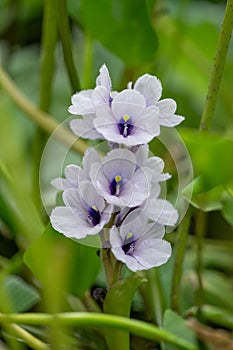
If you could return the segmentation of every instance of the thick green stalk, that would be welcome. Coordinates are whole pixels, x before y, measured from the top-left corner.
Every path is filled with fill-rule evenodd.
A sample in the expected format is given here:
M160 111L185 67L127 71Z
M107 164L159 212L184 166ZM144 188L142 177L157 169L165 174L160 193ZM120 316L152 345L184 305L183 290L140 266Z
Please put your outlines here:
M73 92L78 92L76 91L80 90L80 86L78 77L73 58L71 39L69 24L69 20L67 8L66 0L59 0L56 2L57 14L58 26L61 40L62 44L64 58L71 85Z
M54 8L56 5L56 0L45 0L44 3L44 9L42 30L41 51L41 63L40 84L39 107L42 111L48 112L51 103L52 87L53 78L54 74L55 62L55 52L57 41L57 31L56 18ZM34 199L35 203L39 209L42 207L39 184L39 170L41 158L45 143L47 139L46 133L38 127L37 127L35 135L34 147L33 152L33 161L34 165L33 172L32 195Z
M219 36L214 62L211 73L210 78L207 94L199 127L200 133L208 132L210 128L214 113L217 101L218 94L222 79L227 52L229 45L232 31L233 27L233 0L228 0L226 6L225 13L222 25ZM202 259L204 242L205 226L205 214L199 211L197 214L196 226L197 248L197 262L196 266L197 276L199 284L199 288L197 294L197 303L199 310L199 316L201 317L200 313L200 309L202 304L202 296L203 292L202 283L202 274L203 264Z
M78 152L83 154L87 147L87 143L79 139L68 130L54 119L47 113L41 110L31 103L31 102L17 87L8 75L0 64L0 84L5 91L12 99L19 108L34 122L43 130L49 135L53 134L53 136L61 141Z
M53 315L50 314L38 313L10 314L0 314L0 323L6 322L11 323L15 323L35 325L44 325L49 326L54 321L54 317L62 326L85 327L106 327L115 328L131 332L131 333L144 338L160 342L161 341L175 345L180 349L193 350L197 350L196 346L183 339L149 323L120 316L99 313L77 312L68 312L66 313L61 313Z
M233 0L228 0L226 7L225 14L220 33L213 65L208 88L206 99L200 124L200 131L203 132L208 131L211 125L212 120L214 113L217 101L218 94L223 74L226 57L229 44L233 27Z
M185 254L188 235L189 231L191 216L191 210L189 209L186 214L181 223L178 229L178 233L175 251L174 267L172 279L171 300L171 307L175 312L179 312L180 308L180 287L182 275L184 260Z

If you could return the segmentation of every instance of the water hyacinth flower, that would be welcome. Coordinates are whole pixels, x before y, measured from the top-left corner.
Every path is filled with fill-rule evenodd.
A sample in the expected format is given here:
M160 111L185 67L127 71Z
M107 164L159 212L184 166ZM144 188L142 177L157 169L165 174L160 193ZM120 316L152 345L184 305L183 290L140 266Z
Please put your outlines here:
M78 115L83 115L82 119L75 119L71 121L70 126L73 132L78 136L83 138L94 139L103 139L103 136L96 130L94 126L93 121L95 117L96 109L97 104L106 105L110 105L112 101L111 91L112 89L112 85L108 70L105 64L100 68L100 73L96 80L96 88L82 91L77 93L73 95L71 100L72 104L68 110L71 114ZM95 98L93 98L93 94L95 91Z
M159 182L163 182L172 177L169 173L163 173L164 167L165 166L164 162L161 158L153 156L154 157L149 157L149 148L148 144L147 144L139 146L136 150L135 154L138 166L143 167L148 167L152 170L153 174L151 180L153 184L157 184Z
M143 215L147 217L149 219L162 225L173 226L177 223L179 217L178 212L170 202L164 199L158 198L160 193L161 188L159 184L155 184L157 185L153 185L153 189L150 194L150 195L143 204L139 207Z
M54 187L58 189L63 190L70 188L78 189L79 187L79 183L85 180L90 180L90 170L91 164L98 162L100 162L100 157L97 151L93 148L88 148L85 152L82 162L83 168L74 164L69 164L71 165L66 166L64 172L65 178L63 178L59 177L52 180L51 183Z
M115 221L115 226L120 226L124 220L128 215L136 210L141 215L142 215L151 221L153 221L161 225L173 226L177 223L178 219L178 212L170 202L164 199L158 198L161 188L158 182L157 184L154 184L149 197L139 206L133 208L125 207L117 214Z
M145 74L138 78L134 85L134 89L140 92L144 97L146 101L146 106L157 106L159 109L159 115L158 119L159 125L165 126L167 127L171 127L175 126L179 124L184 120L183 116L176 115L175 112L177 107L176 102L172 99L168 98L160 100L162 93L162 86L160 80L156 77L149 74ZM132 82L128 86L130 89L132 86Z
M71 114L80 115L86 115L95 114L95 110L96 106L93 102L92 96L93 92L96 89L90 89L88 90L84 90L73 95L71 99L72 105L70 106L68 110ZM96 80L96 88L102 92L101 95L103 98L102 103L104 102L108 104L110 104L112 100L111 93L112 85L108 70L105 64L100 68L100 72Z
M132 152L126 149L115 149L107 153L102 164L98 163L93 164L91 167L90 175L92 182L100 195L104 197L107 202L121 207L122 206L133 207L139 205L149 196L151 187L150 181L151 179L151 169L144 167L137 167L136 157Z
M88 181L84 181L79 184L79 190L70 188L64 191L63 195L63 199L65 206L55 207L52 211L50 218L51 223L54 229L68 237L76 239L80 239L85 237L88 235L94 235L100 232L110 219L113 207L110 205L106 206L104 199L97 193L93 185Z
M154 223L147 223L147 218L142 215L139 210L136 210L129 214L120 227L113 226L110 231L110 239L111 249L116 259L126 264L129 269L134 272L140 270L146 270L163 264L168 260L171 255L171 245L163 239L164 233L164 226Z
M145 99L141 93L135 90L126 89L116 95L113 100L110 107L105 104L101 104L96 107L96 117L93 121L96 130L103 135L106 140L120 144L123 144L127 146L133 146L150 142L153 138L159 134L159 126L158 121L159 109L155 106L147 107Z

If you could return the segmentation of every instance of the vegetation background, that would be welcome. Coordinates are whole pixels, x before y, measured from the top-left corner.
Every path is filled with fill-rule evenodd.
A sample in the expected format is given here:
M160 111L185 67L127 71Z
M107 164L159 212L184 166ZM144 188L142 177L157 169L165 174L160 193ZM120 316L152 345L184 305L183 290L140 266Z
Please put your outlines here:
M173 176L168 185L167 196L181 210L181 225L166 237L174 246L173 256L167 264L142 275L148 279L137 291L133 300L131 316L162 327L168 333L151 336L136 329L132 322L131 349L232 349L233 305L232 283L233 271L233 164L233 105L232 92L233 70L233 43L230 43L215 109L209 130L199 132L210 77L227 1L169 0L0 0L0 258L0 349L49 349L48 344L54 349L107 349L102 328L93 328L90 320L87 328L74 323L70 327L53 324L47 329L45 319L35 325L29 316L26 322L8 321L5 315L25 312L50 314L67 311L76 312L102 312L101 300L94 301L93 291L97 287L106 288L103 269L95 249L66 239L52 230L48 223L48 214L55 201L55 193L49 181L58 175L57 153L65 153L74 141L74 135L64 130L55 134L49 147L47 141L60 122L67 122L71 95L81 89L93 88L100 67L104 62L108 66L115 90L123 89L129 81L133 81L146 72L157 76L163 84L163 98L170 97L176 100L178 107L177 113L185 116L185 121L177 129L178 133L171 136L169 147L160 140L151 141L151 152L165 159L166 168ZM63 166L69 162L81 163L83 149L94 142L85 143L80 141L65 159ZM119 313L125 316L123 309L132 302L128 288ZM185 346L167 338L166 334L172 334L189 343ZM118 305L117 296L112 296L112 305Z

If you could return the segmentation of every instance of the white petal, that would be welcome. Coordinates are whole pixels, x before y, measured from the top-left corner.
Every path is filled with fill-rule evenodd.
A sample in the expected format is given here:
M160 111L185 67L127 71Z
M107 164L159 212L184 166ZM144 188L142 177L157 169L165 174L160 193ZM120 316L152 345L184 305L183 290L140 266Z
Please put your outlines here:
M94 118L95 116L91 115L93 116L86 116L85 118L81 119L75 119L70 122L70 126L72 131L78 136L83 138L94 139L102 139L103 137L96 129L93 123Z
M90 230L90 228L87 223L86 223L79 217L74 214L70 208L66 207L57 207L53 209L53 210L50 217L51 223L54 229L64 234L65 236L74 238L78 239L86 237L86 236Z
M73 213L81 218L83 219L81 220L86 220L88 207L81 197L79 191L74 189L68 188L70 189L66 189L63 193L63 200L65 204Z
M147 103L147 106L153 105L160 99L162 92L162 86L160 81L157 77L147 74L144 75L138 78L134 86L134 89L139 91L145 98Z
M159 114L159 109L155 106L151 106L149 107L143 111L139 117L135 119L135 121L134 125L142 130L143 130L154 136L154 137L159 135L160 133Z
M110 91L108 91L105 87L101 86L97 86L94 90L92 94L92 100L95 107L101 106L104 105L109 105L110 101Z
M149 148L148 144L143 144L145 145L141 145L135 153L137 164L138 166L142 166L144 162L148 159Z
M146 232L147 228L147 218L143 215L141 215L141 213L140 209L135 209L135 210L128 214L126 218L123 222L120 227L120 233L122 241L124 242L128 233L131 232L134 236L138 237L142 235L145 230Z
M171 226L175 225L178 220L178 213L171 203L166 200L161 199L157 199L151 198L150 202L145 211L145 212L149 219L150 219L163 225L167 225Z
M171 127L176 126L182 122L185 118L183 116L173 115L167 115L169 116L165 116L159 117L159 121L160 125L168 127Z
M141 269L149 269L153 267L162 265L163 264L168 260L171 255L171 247L169 243L163 240L159 239L149 239L142 242L140 242L140 246L137 246L133 254L135 258L142 267Z
M72 164L67 166L66 167L64 171L65 176L70 185L70 187L78 188L81 181L86 180L86 177L84 172L83 169L76 165Z
M139 91L126 89L126 90L121 91L114 99L112 103L112 109L113 113L118 121L125 115L129 115L129 117L133 120L143 112L146 106L146 103L144 97L138 92Z
M181 123L185 118L174 114L176 110L176 102L172 99L165 99L158 102L157 105L159 109L159 124L168 127L172 127L177 125Z
M111 91L111 87L112 87L111 81L108 69L106 65L107 64L103 64L99 71L100 71L100 73L96 80L96 85L100 85L105 87L109 92Z
M96 163L100 163L101 162L99 154L94 148L90 147L85 152L82 163L83 164L83 168L85 172L88 176L90 179L89 173L90 175L90 171L92 164Z
M103 163L103 172L107 178L111 181L113 180L116 175L120 175L122 178L126 179L130 178L133 174L136 168L136 158L134 154L130 151L125 149L115 149L111 151L105 156Z
M65 179L58 177L60 178L56 178L51 180L51 184L56 188L60 190L65 190L65 189L70 187L69 184L69 182Z
M80 196L85 203L86 203L87 207L91 207L96 206L100 213L101 212L102 212L105 206L105 204L104 200L97 192L95 188L91 182L87 181L80 183L80 187L79 185L80 191Z
M68 111L72 114L79 115L83 115L90 114L95 112L95 107L92 102L91 96L92 92L92 90L86 90L82 91L73 95L71 101L72 101L72 105L69 107Z
M160 115L173 114L175 113L177 106L175 100L168 98L160 101L158 101L156 105L157 105L159 109Z

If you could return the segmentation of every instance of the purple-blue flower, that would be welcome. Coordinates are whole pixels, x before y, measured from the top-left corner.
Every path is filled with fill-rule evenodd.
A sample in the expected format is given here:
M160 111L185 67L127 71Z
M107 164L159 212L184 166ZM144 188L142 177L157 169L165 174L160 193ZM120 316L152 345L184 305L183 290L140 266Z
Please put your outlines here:
M111 107L105 104L99 104L96 108L96 117L93 121L95 127L98 132L102 134L105 139L109 141L128 146L133 146L150 142L153 138L159 134L159 130L158 115L159 111L156 106L147 107L145 99L141 93L135 90L126 89L117 94L114 98L111 104Z
M65 206L55 207L52 211L50 218L51 223L54 229L62 233L66 236L71 238L78 239L84 238L88 235L94 235L100 232L110 219L113 207L106 204L104 200L96 191L93 185L88 181L84 181L79 184L79 190L72 188L66 189L63 194L63 199Z
M147 218L142 215L139 210L136 210L129 214L120 227L113 226L110 231L110 239L111 249L116 259L126 264L126 265L131 271L146 270L163 264L168 260L171 255L171 245L163 239L164 233L164 226L154 223L148 223Z
M122 206L133 207L141 204L149 196L151 187L151 169L144 167L138 167L134 153L126 149L116 149L109 152L105 157L102 164L98 163L93 164L91 167L90 177L99 194L104 197L107 202L122 207Z

